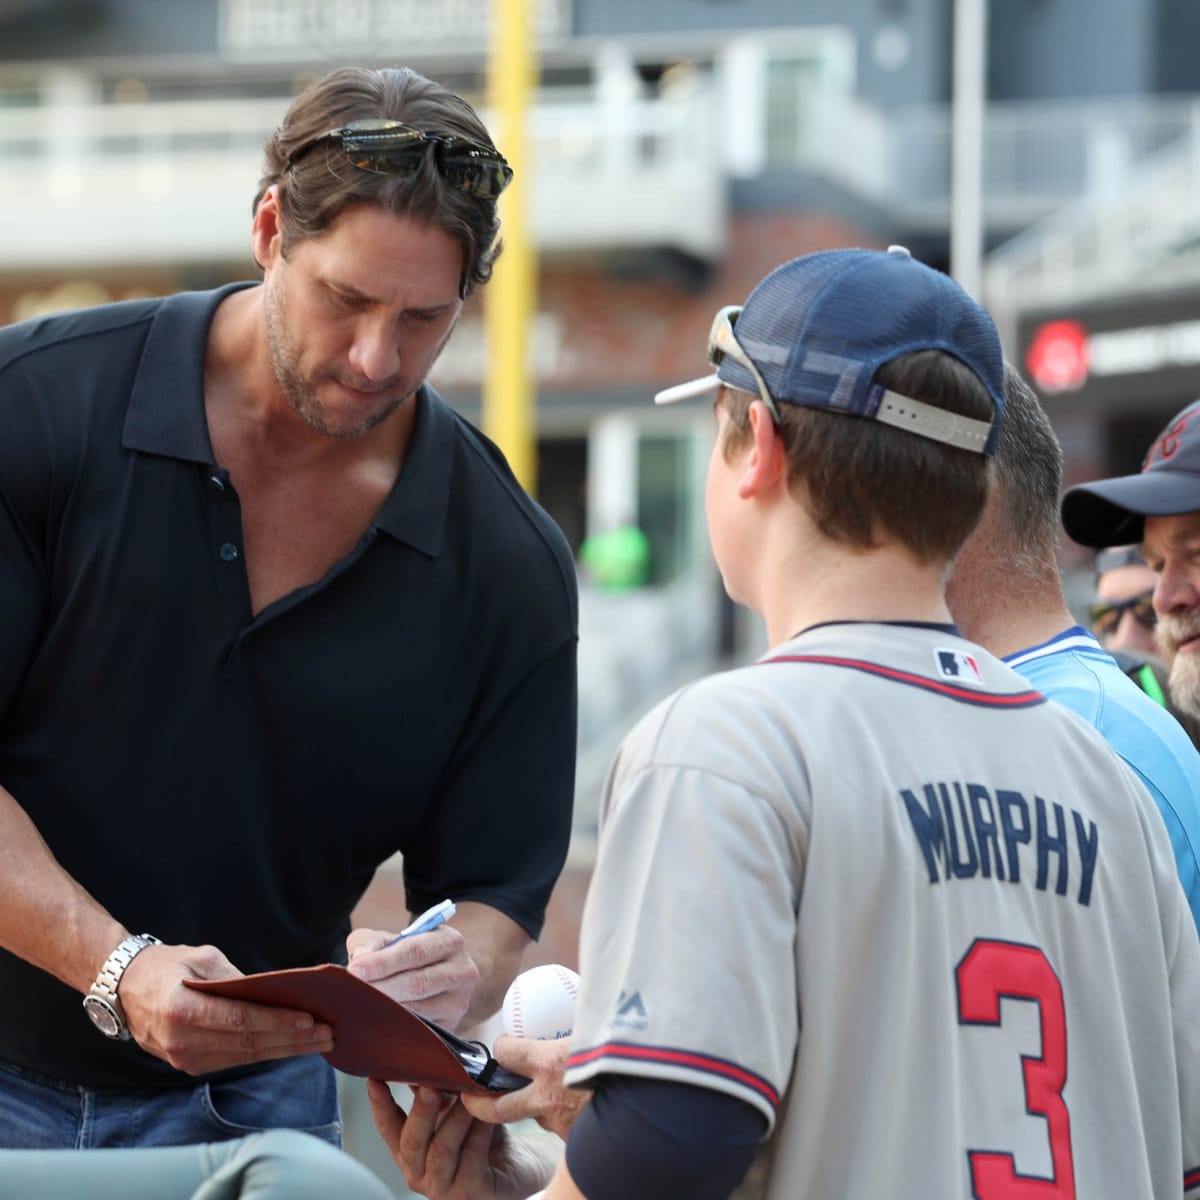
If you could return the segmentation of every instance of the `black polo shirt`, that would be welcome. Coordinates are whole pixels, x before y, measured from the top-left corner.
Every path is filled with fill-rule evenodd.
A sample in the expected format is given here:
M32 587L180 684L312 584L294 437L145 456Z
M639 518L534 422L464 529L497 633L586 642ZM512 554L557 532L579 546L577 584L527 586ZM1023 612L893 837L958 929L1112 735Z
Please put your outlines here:
M227 289L112 305L0 329L0 781L25 808L64 868L129 928L173 943L216 944L244 972L343 960L349 914L383 859L402 851L409 907L419 910L447 896L491 904L536 936L569 838L576 739L576 579L568 547L554 523L521 490L497 450L427 387L418 392L414 441L394 489L358 545L320 580L251 615L238 495L211 451L202 396L208 322ZM109 1042L90 1025L77 992L0 950L0 1059L52 1078L93 1086L168 1086L193 1082L132 1045Z

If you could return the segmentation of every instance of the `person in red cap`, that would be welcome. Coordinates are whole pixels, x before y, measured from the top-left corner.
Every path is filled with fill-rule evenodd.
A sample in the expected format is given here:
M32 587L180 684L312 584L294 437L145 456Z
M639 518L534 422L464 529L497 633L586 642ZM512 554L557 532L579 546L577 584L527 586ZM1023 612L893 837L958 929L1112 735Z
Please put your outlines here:
M1173 702L1187 714L1200 717L1200 399L1188 405L1168 422L1147 453L1140 473L1078 485L1067 490L1062 499L1061 516L1067 534L1082 545L1097 548L1135 543L1140 544L1142 556L1157 576L1153 600L1158 619L1155 637L1171 665L1169 687Z

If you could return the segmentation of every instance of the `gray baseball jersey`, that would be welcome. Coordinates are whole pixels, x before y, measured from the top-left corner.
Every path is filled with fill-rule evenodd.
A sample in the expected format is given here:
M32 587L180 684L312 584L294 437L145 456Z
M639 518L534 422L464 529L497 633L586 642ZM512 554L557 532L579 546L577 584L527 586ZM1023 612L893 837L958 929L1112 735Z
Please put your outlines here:
M1200 1195L1200 942L1177 877L1165 827L1149 796L1088 724L1042 697L1005 665L942 627L845 623L809 630L759 663L688 685L651 712L623 742L606 784L598 859L582 922L580 995L567 1080L580 1085L608 1072L680 1081L736 1095L763 1111L771 1130L739 1195L818 1200L895 1196L937 1200L1133 1200Z

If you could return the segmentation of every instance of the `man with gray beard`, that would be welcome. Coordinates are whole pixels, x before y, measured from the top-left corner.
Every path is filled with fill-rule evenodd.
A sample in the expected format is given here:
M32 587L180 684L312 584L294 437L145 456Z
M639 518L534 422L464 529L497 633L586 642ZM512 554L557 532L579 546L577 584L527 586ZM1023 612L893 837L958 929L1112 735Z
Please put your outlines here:
M1200 717L1200 401L1194 401L1171 419L1148 451L1140 473L1074 486L1062 498L1062 521L1067 534L1076 542L1095 548L1138 542L1144 559L1157 576L1153 602L1158 616L1156 638L1171 667L1168 687L1175 705L1190 715Z

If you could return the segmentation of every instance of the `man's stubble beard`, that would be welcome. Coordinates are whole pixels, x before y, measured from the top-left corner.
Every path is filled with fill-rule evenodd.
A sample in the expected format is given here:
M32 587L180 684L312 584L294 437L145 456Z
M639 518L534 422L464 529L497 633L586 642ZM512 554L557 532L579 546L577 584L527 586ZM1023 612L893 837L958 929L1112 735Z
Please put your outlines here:
M362 435L391 416L420 387L420 381L410 389L403 389L379 409L368 414L362 421L349 425L335 423L320 400L315 387L300 374L296 347L287 330L286 306L281 290L268 288L265 300L265 320L269 357L276 384L288 405L308 427L323 435L338 438L352 438Z

